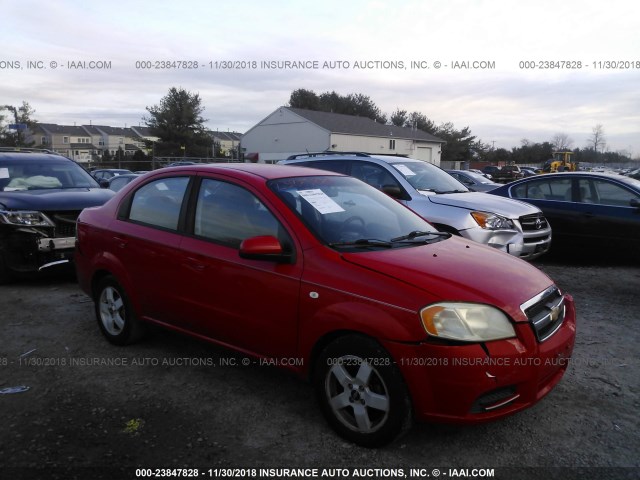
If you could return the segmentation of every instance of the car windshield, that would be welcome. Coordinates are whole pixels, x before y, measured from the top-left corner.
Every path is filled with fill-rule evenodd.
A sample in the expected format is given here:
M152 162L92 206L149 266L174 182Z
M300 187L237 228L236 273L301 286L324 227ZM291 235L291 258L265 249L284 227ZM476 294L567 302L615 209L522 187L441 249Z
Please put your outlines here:
M359 180L351 177L331 176L311 176L278 179L270 181L269 185L302 220L313 233L324 243L335 248L356 248L369 249L399 247L440 240L446 238L427 222L385 194Z
M40 161L27 161L19 159L15 160L0 160L0 192L51 189L84 188L99 188L97 182L81 167L72 161L58 161L51 159L47 159Z
M468 192L469 190L461 183L446 172L435 166L425 162L395 162L390 164L404 176L407 181L418 191L425 194L434 193L438 194L445 193L449 193Z

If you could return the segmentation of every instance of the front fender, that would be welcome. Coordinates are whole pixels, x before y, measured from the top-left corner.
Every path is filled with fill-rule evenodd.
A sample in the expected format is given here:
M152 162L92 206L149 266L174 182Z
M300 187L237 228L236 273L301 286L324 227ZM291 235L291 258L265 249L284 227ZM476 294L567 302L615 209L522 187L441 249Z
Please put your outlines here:
M420 323L418 312L364 298L350 298L328 303L323 302L326 306L315 310L314 299L308 296L309 300L303 304L300 311L300 327L299 338L301 339L299 356L305 359L304 365L312 365L315 354L319 353L326 344L345 333L361 333L382 342L390 341L401 342L418 342L427 335ZM332 292L314 292L319 296L331 296Z

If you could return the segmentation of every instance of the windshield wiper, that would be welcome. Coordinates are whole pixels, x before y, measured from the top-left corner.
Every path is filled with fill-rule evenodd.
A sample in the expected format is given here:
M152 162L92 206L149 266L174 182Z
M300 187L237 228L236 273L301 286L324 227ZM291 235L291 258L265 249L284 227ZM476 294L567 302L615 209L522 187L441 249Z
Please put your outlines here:
M413 231L406 235L401 236L393 238L389 241L394 242L398 242L408 240L412 240L418 237L426 236L431 235L439 237L449 237L452 235L448 232L428 231L422 231L416 230L418 231Z
M459 193L467 193L470 191L466 190L453 190L449 191L441 191L436 193L442 194Z
M374 239L363 239L365 238L349 242L339 242L329 243L328 246L333 247L355 247L359 248L376 247L390 248L393 246L390 242L382 240Z

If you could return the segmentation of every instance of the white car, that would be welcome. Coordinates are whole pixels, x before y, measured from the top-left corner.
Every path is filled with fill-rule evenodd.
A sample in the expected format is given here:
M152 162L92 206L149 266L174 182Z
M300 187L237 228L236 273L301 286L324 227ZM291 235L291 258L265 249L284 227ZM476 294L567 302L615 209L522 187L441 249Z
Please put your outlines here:
M441 231L449 232L490 246L526 260L531 260L547 252L550 246L552 234L550 226L540 209L527 203L478 192L472 192L457 180L438 167L423 161L403 157L354 153L324 152L295 155L277 163L311 167L333 171L358 178L392 196L427 220Z

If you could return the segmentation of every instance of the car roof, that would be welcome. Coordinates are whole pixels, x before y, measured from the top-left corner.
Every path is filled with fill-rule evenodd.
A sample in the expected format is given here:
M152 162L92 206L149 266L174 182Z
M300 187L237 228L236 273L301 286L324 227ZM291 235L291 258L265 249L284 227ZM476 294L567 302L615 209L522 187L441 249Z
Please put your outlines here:
M287 165L271 164L245 163L230 163L226 164L199 164L187 166L178 166L154 171L157 172L199 172L249 174L261 177L267 180L292 177L319 176L345 176L340 174L319 169L311 168L304 168Z
M640 180L636 180L630 177L625 176L613 173L587 172L558 172L556 173L552 173L542 174L518 180L504 185L499 188L507 187L509 188L517 184L527 183L533 181L537 181L541 179L554 178L596 178L607 179L623 183L628 186L640 190Z
M55 153L39 152L4 151L0 151L0 160L16 160L27 163L32 163L46 161L63 161L74 162L71 159Z
M386 163L390 164L399 163L430 163L421 160L413 159L408 157L396 155L391 155L369 154L357 152L346 152L342 153L338 152L330 153L331 152L325 154L321 153L314 153L297 155L293 158L289 157L289 159L285 160L285 164L304 163L311 161L349 160L356 161L365 161L377 163Z
M110 181L118 178L124 178L137 177L141 176L141 174L131 173L124 173L126 174L119 175L112 177L109 179Z

